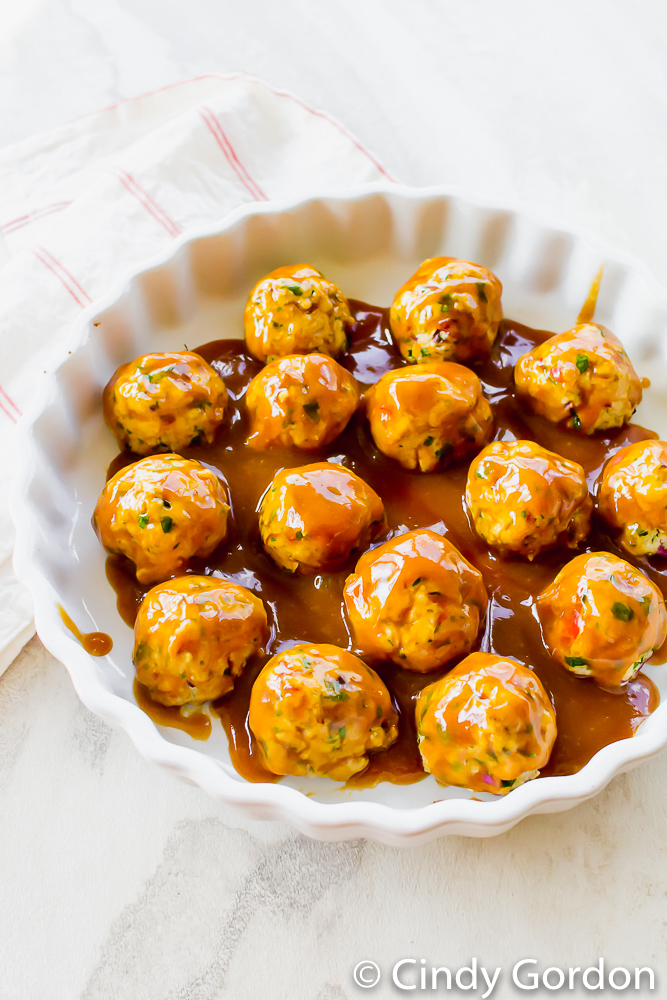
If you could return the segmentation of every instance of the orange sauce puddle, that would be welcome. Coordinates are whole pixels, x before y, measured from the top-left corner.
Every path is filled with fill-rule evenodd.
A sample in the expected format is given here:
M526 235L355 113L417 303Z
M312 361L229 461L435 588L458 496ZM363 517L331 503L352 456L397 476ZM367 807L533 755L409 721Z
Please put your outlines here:
M238 773L247 780L256 783L265 782L276 783L280 777L264 768L253 736L249 728L247 716L252 686L263 665L261 658L257 657L247 664L240 678L236 678L234 690L228 695L211 703L211 711L219 717L228 739L231 760Z
M82 633L69 616L61 605L57 605L62 621L89 654L95 656L104 656L111 652L113 646L113 642L110 636L105 633L100 632Z
M361 414L356 416L342 435L316 457L320 460L346 455L348 465L382 496L392 531L436 525L482 573L490 598L488 616L476 648L521 660L534 668L555 703L559 733L545 775L571 774L581 769L601 747L630 736L659 703L657 687L643 673L618 694L600 690L592 681L574 676L549 657L533 612L533 599L577 552L605 549L626 558L595 517L590 537L580 549L545 552L532 563L496 557L471 529L462 501L467 473L466 462L429 475L408 472L376 451ZM215 574L248 587L264 600L274 631L265 656L250 662L232 692L211 706L227 733L232 762L240 775L254 783L280 780L263 767L247 721L251 687L266 658L298 641L332 643L359 653L350 641L342 611L342 589L355 560L340 573L287 578L263 552L257 527L256 504L276 470L316 460L282 448L258 453L245 446L248 429L242 399L248 383L262 366L247 354L243 341L225 340L203 345L197 351L218 370L230 390L231 420L212 446L185 449L183 454L217 468L229 484L234 509L230 538L205 560L192 559L189 572ZM514 396L512 370L517 357L552 334L505 319L490 361L473 366L495 411L496 439L528 438L583 465L592 489L607 458L625 444L658 436L634 424L587 439L533 416ZM404 785L424 778L415 732L414 699L420 689L445 674L456 662L427 675L413 674L385 662L372 664L388 686L399 715L399 738L389 750L372 755L367 770L348 781L347 788L372 787L385 780ZM388 334L387 310L353 301L349 302L356 320L349 352L341 361L365 389L385 371L402 365ZM138 584L129 561L109 556L106 575L116 593L119 613L131 627L146 589ZM192 726L210 727L210 719L202 713L203 723L156 704L134 685L138 703L160 725L174 725L192 734ZM667 560L632 560L667 594ZM116 457L109 470L110 475L138 458L128 453ZM660 663L662 649L652 660Z
M185 714L183 707L175 706L163 706L152 699L146 689L135 679L133 685L133 692L138 705L152 720L157 725L178 729L187 733L195 740L204 741L208 739L211 733L211 718L199 708Z

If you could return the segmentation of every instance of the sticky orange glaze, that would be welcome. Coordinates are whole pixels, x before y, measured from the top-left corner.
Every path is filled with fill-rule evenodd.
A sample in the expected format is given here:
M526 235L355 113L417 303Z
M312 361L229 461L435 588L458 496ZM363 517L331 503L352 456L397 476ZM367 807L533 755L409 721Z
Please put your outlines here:
M591 680L576 678L551 658L543 643L534 610L534 599L578 551L606 550L621 555L600 519L594 516L591 536L576 549L557 549L537 556L532 563L516 558L503 559L488 548L470 527L463 501L469 458L436 473L409 472L374 448L364 416L358 412L341 436L317 454L317 460L341 461L377 491L384 503L391 534L418 527L433 527L447 537L481 571L489 597L489 609L476 648L516 658L532 666L554 701L559 735L544 774L571 774L582 768L600 747L630 736L659 703L657 688L642 673L618 695L602 691ZM339 572L301 576L286 575L268 558L261 544L256 510L265 488L278 470L303 465L303 452L277 448L259 452L246 446L250 426L243 403L245 390L262 365L249 355L242 340L213 341L197 350L223 377L230 393L229 417L212 446L188 449L183 453L221 471L229 485L232 508L228 540L206 559L190 561L189 572L216 573L251 589L265 601L272 630L266 657L299 642L333 643L360 654L350 639L342 609L344 580L354 570L355 558ZM552 335L504 319L489 361L473 365L494 410L494 440L530 439L583 466L591 489L608 457L628 443L658 437L635 424L588 437L548 423L514 397L512 371L517 358ZM442 669L422 676L385 662L372 664L388 686L399 714L399 739L389 750L374 754L366 771L347 784L366 788L384 780L405 784L423 777L414 724L415 698L424 686L436 680L458 661L453 660ZM390 340L387 310L353 301L349 304L355 319L349 351L338 360L365 388L386 372L405 364ZM252 682L266 660L257 657L237 681L233 692L214 707L229 737L232 760L240 774L252 781L275 780L261 766L246 722ZM108 558L107 575L117 594L119 611L130 626L146 588L137 583L130 564L117 557ZM667 594L667 559L631 558ZM121 454L110 467L111 474L137 457Z
M58 605L60 616L66 626L89 654L96 656L104 656L111 652L114 643L108 634L101 632L82 633L62 607Z
M577 324L589 323L593 321L601 282L604 270L604 264L602 264L592 281L587 297L577 318Z
M133 686L133 692L138 705L157 725L178 729L187 733L195 740L204 741L208 739L211 733L211 720L208 714L199 709L192 711L185 710L181 707L168 707L155 702L144 687L135 679Z

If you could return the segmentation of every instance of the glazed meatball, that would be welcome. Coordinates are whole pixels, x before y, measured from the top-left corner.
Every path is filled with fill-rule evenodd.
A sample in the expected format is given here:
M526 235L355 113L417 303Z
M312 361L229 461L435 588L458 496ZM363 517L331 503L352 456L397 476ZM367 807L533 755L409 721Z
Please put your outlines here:
M360 395L355 379L333 359L321 354L289 355L270 363L251 381L246 394L246 404L250 417L251 431L248 442L253 448L262 449L277 445L305 450L316 450L330 443L344 430L358 405Z
M484 266L450 257L436 257L425 261L396 294L390 312L390 325L393 336L403 357L414 364L436 360L464 362L488 358L502 318L501 294L502 286L498 278Z
M278 472L261 501L259 519L261 536L266 551L278 565L290 572L305 574L339 569L353 553L365 548L377 537L386 531L386 520L381 499L362 479L338 464L323 462Z
M571 672L583 677L592 677L599 685L609 688L618 688L634 678L643 664L667 639L667 613L661 593L643 573L622 559L605 552L582 554L571 560L537 599L537 609L545 643L553 656Z
M515 367L515 381L518 394L525 396L536 413L554 423L560 423L586 434L621 426L631 418L642 397L642 384L618 339L607 328L591 323L585 323L559 335L550 338L520 358Z
M346 349L349 329L353 321L346 298L337 286L328 280L316 269L306 264L278 268L260 280L252 289L245 308L244 319L246 343L251 353L261 361L268 361L291 354L316 352L336 357Z
M260 599L241 586L212 577L188 575L158 585L146 593L139 609L134 628L135 638L133 660L138 680L148 691L152 699L166 706L200 703L221 697L231 691L250 656L261 651L268 635L266 612Z
M407 532L362 555L352 575L346 581L344 592L345 607L355 641L364 656L392 660L407 670L425 672L437 669L456 657L469 652L475 641L486 611L487 597L481 575L448 540L427 528Z
M103 392L103 408L105 421L116 437L120 447L142 455L158 452L176 452L191 445L212 441L218 428L223 422L228 396L224 382L209 364L196 353L187 351L179 353L158 353L145 355L118 368Z
M419 746L424 768L443 784L464 787L476 792L490 792L503 795L524 782L538 776L540 769L547 764L556 736L556 718L551 702L539 679L531 669L515 660L488 653L477 652L470 655L444 677L424 689L417 700L416 713Z
M620 532L618 542L623 549L633 555L656 555L667 556L667 442L647 440L621 448L605 465L598 494L598 508L602 516L612 527Z
M372 436L378 449L407 468L430 472L477 450L490 438L493 428L493 419L490 406L483 394L480 381L472 371L459 364L437 361L414 368L402 368L385 373L366 393L365 404Z
M344 782L367 767L371 752L387 749L397 738L398 720L388 691L380 677L359 658L337 646L298 644L270 659L254 682L250 700L249 725L259 746L264 765L275 774L325 776Z
M174 454L145 458L121 470L108 481L98 500L93 517L93 525L102 544L109 553L123 555L135 563L137 580L143 584L164 580L180 571L192 556L208 556L226 536L228 515L230 510L226 489L214 473L196 461L186 459Z
M583 468L579 465L543 448L532 441L493 442L481 452L470 466L466 489L466 500L473 526L487 544L499 550L501 554L516 553L531 560L543 550L555 546L575 547L589 532L592 505Z

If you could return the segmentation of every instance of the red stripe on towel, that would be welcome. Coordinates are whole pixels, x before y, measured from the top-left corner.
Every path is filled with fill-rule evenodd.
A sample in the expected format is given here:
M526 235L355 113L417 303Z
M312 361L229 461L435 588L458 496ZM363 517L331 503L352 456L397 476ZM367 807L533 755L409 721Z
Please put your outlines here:
M48 251L43 247L39 246L32 249L33 253L42 264L56 276L81 308L83 308L92 301L88 294L66 268Z
M211 109L206 106L201 106L200 113L203 119L226 158L232 168L241 182L255 200L269 200L265 194L248 172L239 159L229 139Z
M71 201L66 201L43 207L16 219L10 221L0 226L0 231L6 234L11 233L31 223L51 214L62 210L70 205Z
M18 416L22 415L21 411L8 394L0 385L0 394L4 399L9 406L15 411ZM5 405L0 399L0 403L5 409Z
M113 168L113 171L128 192L132 194L143 206L154 219L173 237L180 235L182 231L177 224L138 183L128 172L120 168Z

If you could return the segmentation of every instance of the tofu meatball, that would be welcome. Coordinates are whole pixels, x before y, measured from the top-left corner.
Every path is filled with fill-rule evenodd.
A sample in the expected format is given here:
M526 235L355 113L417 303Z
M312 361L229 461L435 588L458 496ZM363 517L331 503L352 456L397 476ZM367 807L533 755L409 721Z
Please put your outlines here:
M390 312L390 327L396 343L403 357L414 364L437 360L464 362L488 358L502 319L502 284L490 270L478 264L449 257L437 257L426 260L396 294Z
M187 351L178 353L155 353L142 356L118 369L105 388L103 395L104 419L116 437L120 447L142 455L158 452L177 452L188 446L212 441L223 420L228 399L226 386L215 370L196 353Z
M667 639L667 612L662 594L644 574L624 560L604 551L581 555L571 560L537 599L536 605L544 640L553 657L574 674L584 677L592 677L601 687L618 688L633 679L644 663Z
M447 539L428 529L418 529L405 533L362 555L353 573L346 581L344 592L345 608L355 641L364 656L379 659L389 659L408 670L422 672L438 669L456 657L469 652L475 642L486 611L487 599L482 576Z
M262 541L267 552L278 565L292 573L306 574L339 569L354 553L364 549L377 537L386 532L386 520L382 500L364 481L341 465L324 462L278 472L261 500L259 519Z
M261 600L244 587L213 577L186 575L158 585L145 594L135 621L133 661L138 681L147 689L152 699L166 706L202 703L210 699L220 698L232 690L235 680L242 672L250 656L262 651L268 636L267 616Z
M248 442L253 448L262 449L278 445L305 450L316 450L330 443L344 430L358 406L360 395L355 379L333 359L321 354L289 355L270 363L251 381L246 393L246 404L250 417L251 431Z
M493 428L492 409L483 394L480 379L469 369L456 363L436 361L413 368L402 368L385 373L365 394L365 404L373 439L378 449L407 468L429 473L477 450L490 438Z
M367 767L370 753L386 749L397 739L398 719L387 688L379 676L360 659L344 649L328 644L315 645L299 644L278 654L268 661L253 685L250 702L249 725L260 749L262 760L266 768L277 775L324 776L344 782Z
M481 452L469 467L466 490L466 500L473 527L488 545L497 549L503 554L515 553L531 560L543 550L556 546L574 547L588 535L592 508L584 471L581 466L554 453L531 441L493 442Z
M667 556L667 442L647 440L621 448L605 465L598 493L598 510L610 526L620 532L617 540L619 545L632 555L656 555Z
M346 350L349 329L353 321L346 298L335 284L327 280L319 271L307 264L279 267L261 279L252 289L245 308L244 321L246 342L249 350L255 357L264 362L292 354L318 352L335 358Z
M476 652L470 655L445 676L422 691L417 702L416 715L419 746L424 768L443 784L466 788L476 792L488 792L504 795L526 781L535 778L548 762L557 733L555 713L549 697L539 679L530 668L512 659L489 653Z
M197 461L185 459L178 455L169 454L145 458L121 470L108 481L97 502L93 516L93 526L103 546L109 553L123 555L135 563L137 580L143 584L159 582L181 571L192 556L208 556L226 536L230 508L226 488L213 472Z
M642 383L618 339L607 328L591 323L578 325L566 332L550 338L520 358L515 367L515 379L517 394L525 396L536 413L554 423L560 423L586 434L618 427L629 421L642 398Z

